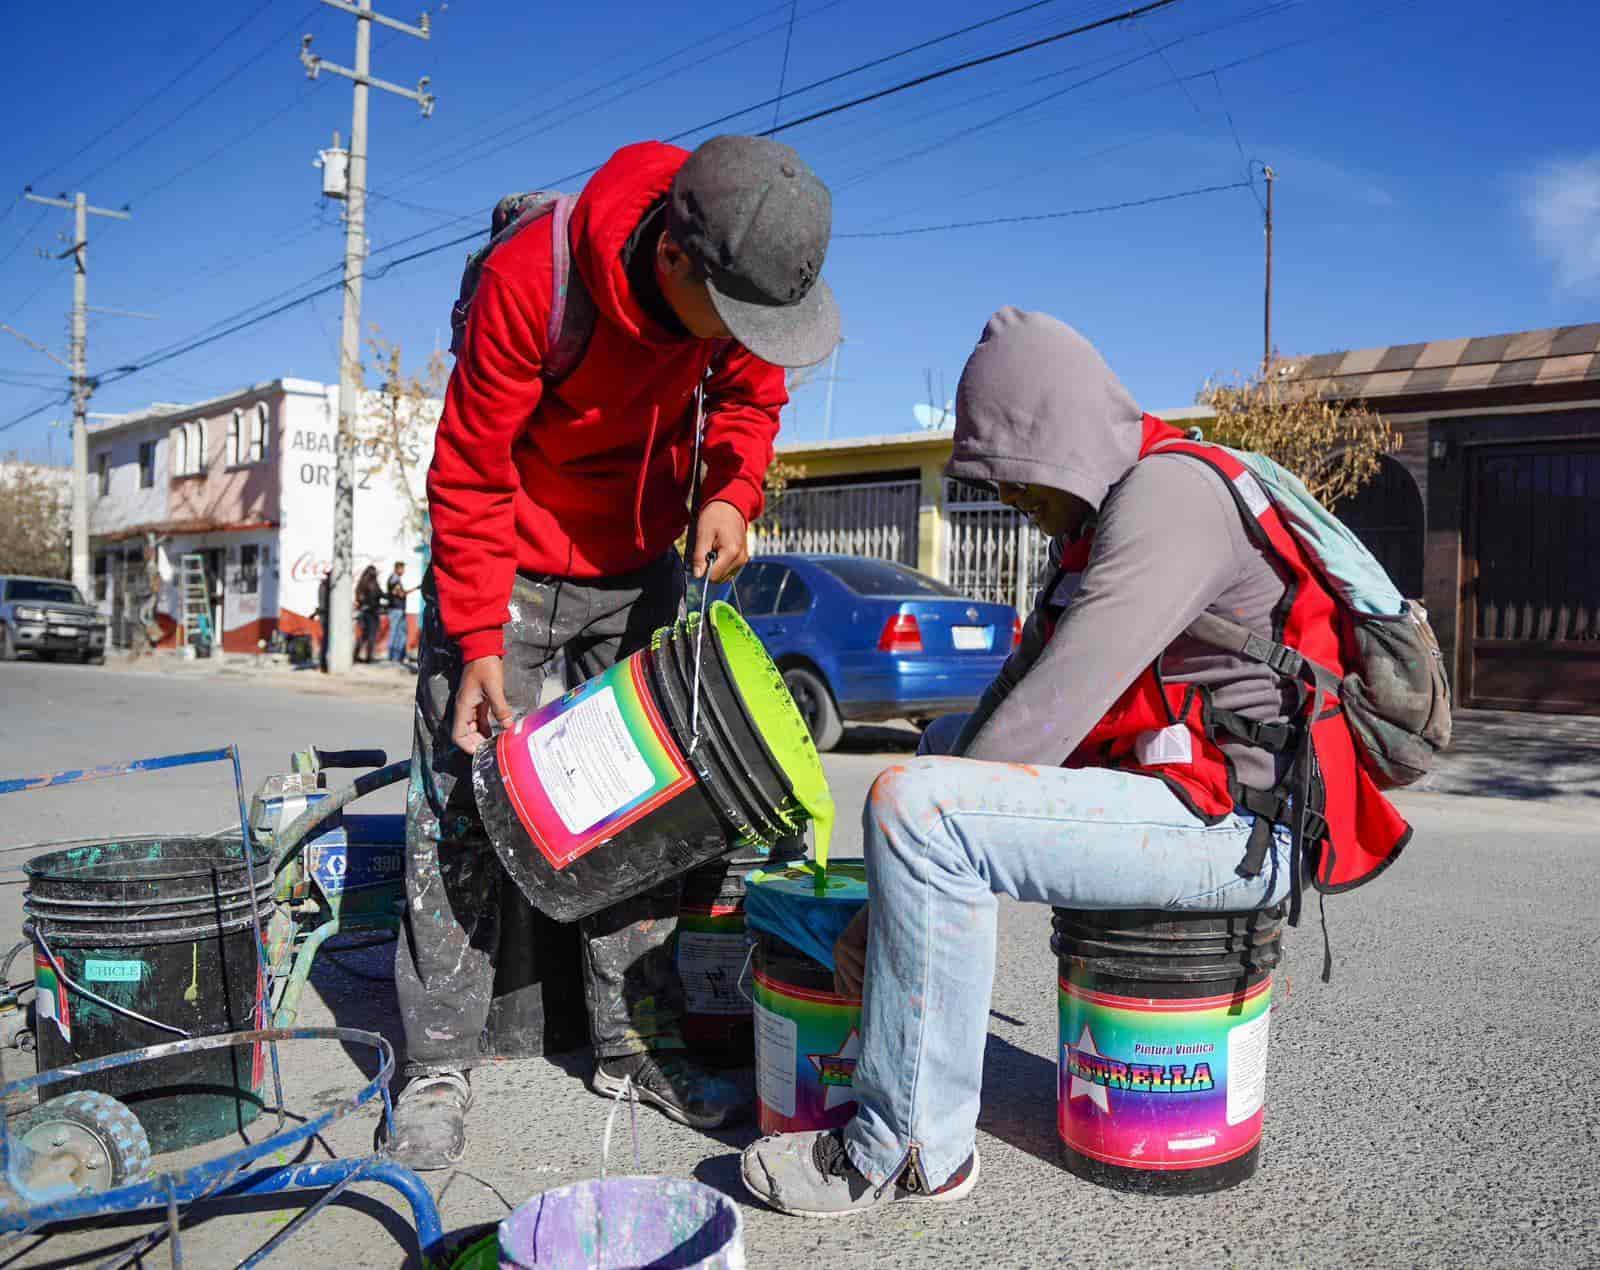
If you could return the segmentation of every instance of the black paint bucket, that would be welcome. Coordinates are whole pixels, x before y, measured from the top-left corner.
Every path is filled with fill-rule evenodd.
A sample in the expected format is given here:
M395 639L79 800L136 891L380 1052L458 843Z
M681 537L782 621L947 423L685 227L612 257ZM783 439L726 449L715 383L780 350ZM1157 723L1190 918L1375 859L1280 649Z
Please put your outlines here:
M745 669L732 680L701 679L700 743L693 745L686 698L674 699L672 662L699 633L687 622L657 632L654 644L553 701L477 751L473 766L475 796L487 832L506 871L535 908L558 921L572 921L627 899L741 847L767 849L794 831L787 810L741 779L729 759L727 747L708 728L714 715L725 717L749 699L752 714L786 722L800 717L757 637L728 605L714 605L704 636L706 662L720 652ZM826 786L814 748L786 736L785 762L814 775L813 803L826 799ZM783 778L769 774L760 786L785 785Z
M1058 1125L1067 1169L1108 1188L1149 1193L1189 1194L1228 1189L1258 1169L1264 1112L1272 969L1281 959L1281 907L1198 916L1151 910L1094 911L1055 909L1053 943L1059 972Z
M35 957L38 1068L44 1072L117 1052L183 1039L176 1034L111 1009L104 1002L200 1037L253 1028L261 985L251 902L264 932L272 914L272 872L265 852L256 859L254 885L237 839L148 837L63 844L23 866L30 884L23 900ZM123 1101L141 1121L156 1153L197 1145L243 1129L260 1114L265 1054L261 1045L244 1045L170 1057L60 1084L59 1093L95 1089Z
M740 853L698 868L686 877L679 911L675 949L676 963L685 993L684 1038L697 1057L716 1065L749 1066L754 1063L752 1008L751 946L745 915L746 878L767 864L767 857L752 853Z

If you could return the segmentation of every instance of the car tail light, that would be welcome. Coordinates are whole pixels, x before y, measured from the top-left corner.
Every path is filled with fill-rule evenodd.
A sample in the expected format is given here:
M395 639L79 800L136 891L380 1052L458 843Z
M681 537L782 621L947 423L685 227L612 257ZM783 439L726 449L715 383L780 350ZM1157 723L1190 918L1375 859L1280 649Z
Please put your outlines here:
M908 614L897 614L889 619L882 632L878 646L879 651L894 653L922 653L923 645L919 625L915 616Z
M1023 623L1021 618L1018 616L1014 618L1012 637L1012 648L1020 647L1022 641Z

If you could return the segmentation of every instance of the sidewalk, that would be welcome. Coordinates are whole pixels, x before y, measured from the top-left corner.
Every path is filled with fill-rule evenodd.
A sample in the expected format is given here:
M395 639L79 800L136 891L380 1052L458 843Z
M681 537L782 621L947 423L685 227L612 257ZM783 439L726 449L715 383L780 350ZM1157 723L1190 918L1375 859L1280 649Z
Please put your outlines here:
M1410 791L1517 800L1534 800L1571 808L1600 810L1600 716L1551 715L1462 709L1455 714L1452 743L1436 770Z
M355 696L409 702L416 691L416 672L414 663L398 664L385 661L355 664L346 675L325 675L315 665L293 666L285 655L217 653L208 658L188 659L164 650L148 656L107 655L107 668L128 672L200 678L208 677L250 681L320 695Z

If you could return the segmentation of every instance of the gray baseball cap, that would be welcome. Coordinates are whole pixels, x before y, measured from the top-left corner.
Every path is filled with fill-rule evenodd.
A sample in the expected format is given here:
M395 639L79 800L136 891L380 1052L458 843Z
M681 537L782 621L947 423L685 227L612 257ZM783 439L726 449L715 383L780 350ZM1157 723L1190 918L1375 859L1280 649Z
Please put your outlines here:
M705 142L690 155L674 178L668 201L668 232L706 272L711 302L733 336L750 352L770 364L787 367L811 365L827 357L839 340L839 313L832 291L820 275L831 232L831 196L826 186L791 147L763 138L725 134Z

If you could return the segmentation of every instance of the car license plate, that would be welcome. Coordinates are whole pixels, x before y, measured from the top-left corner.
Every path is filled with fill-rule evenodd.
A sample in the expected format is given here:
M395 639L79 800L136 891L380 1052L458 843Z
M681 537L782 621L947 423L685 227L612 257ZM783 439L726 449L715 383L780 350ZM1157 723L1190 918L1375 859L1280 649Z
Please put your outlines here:
M991 646L992 629L988 627L962 626L951 627L953 645L957 651L971 651L988 650Z
M49 628L49 634L57 637L74 638L79 638L83 633L80 629L72 627L54 626Z

